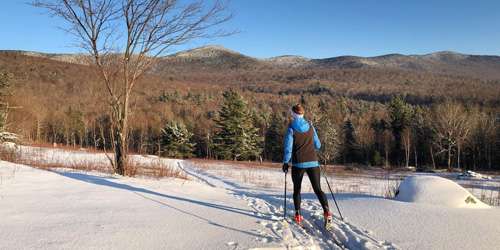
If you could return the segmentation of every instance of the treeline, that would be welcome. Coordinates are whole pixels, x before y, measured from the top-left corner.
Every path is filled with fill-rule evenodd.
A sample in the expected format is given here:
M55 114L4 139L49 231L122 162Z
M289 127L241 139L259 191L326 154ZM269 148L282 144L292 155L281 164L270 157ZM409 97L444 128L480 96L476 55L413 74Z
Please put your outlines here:
M329 163L366 165L390 167L401 166L414 166L420 169L447 168L500 170L500 122L497 110L472 104L465 104L450 100L430 105L411 105L404 96L395 96L388 102L370 102L342 97L333 98L329 95L308 94L300 96L272 96L257 98L253 92L228 90L220 95L197 91L190 92L164 91L155 98L155 102L160 103L167 112L160 113L157 122L148 121L146 117L136 117L129 136L131 152L183 158L194 157L217 159L281 161L283 136L289 122L289 106L295 102L301 102L306 108L306 118L314 124L323 143L321 158ZM89 119L84 111L69 107L64 112L54 113L45 117L31 134L33 139L51 143L60 143L77 147L92 147L103 150L110 150L109 117L105 114Z
M141 88L135 89L131 104L129 139L131 152L186 157L202 157L222 159L281 160L282 136L287 125L290 106L300 101L308 108L307 118L313 121L323 139L323 145L330 150L322 152L322 158L337 163L385 166L452 167L458 166L477 169L500 169L499 136L500 89L497 81L488 81L469 77L384 69L268 69L234 68L186 67L160 68L158 74L148 74L141 79ZM9 72L10 95L3 97L11 108L3 128L20 135L26 143L51 143L111 150L111 137L106 90L92 69L82 65L59 62L44 58L32 57L11 53L0 53L0 72ZM251 143L242 139L231 143L256 145L251 153L232 152L220 145L232 145L220 137L222 109L227 101L223 94L226 89L234 89L244 103L245 127L255 129L256 141ZM185 135L183 140L175 141L179 134ZM451 132L445 128L455 128ZM238 119L233 123L239 125Z

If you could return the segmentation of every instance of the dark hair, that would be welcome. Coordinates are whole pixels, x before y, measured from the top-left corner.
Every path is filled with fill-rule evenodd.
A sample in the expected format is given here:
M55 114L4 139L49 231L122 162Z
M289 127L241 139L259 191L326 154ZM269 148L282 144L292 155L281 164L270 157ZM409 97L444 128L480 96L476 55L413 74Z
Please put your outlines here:
M305 110L301 104L297 104L293 106L292 109L293 112L300 115L304 115L305 111Z

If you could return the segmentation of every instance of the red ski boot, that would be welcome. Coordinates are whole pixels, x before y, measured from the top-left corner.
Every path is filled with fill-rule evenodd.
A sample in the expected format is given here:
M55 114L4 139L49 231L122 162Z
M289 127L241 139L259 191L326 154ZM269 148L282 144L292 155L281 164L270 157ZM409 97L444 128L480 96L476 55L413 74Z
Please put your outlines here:
M302 226L303 217L299 214L297 213L294 218L295 222L300 226Z
M330 211L324 213L325 229L329 230L333 229L333 217Z

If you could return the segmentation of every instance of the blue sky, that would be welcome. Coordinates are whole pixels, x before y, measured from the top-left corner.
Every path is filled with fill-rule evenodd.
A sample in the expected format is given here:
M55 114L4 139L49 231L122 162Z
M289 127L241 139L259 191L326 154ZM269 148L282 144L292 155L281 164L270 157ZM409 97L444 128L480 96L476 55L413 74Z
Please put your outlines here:
M449 50L463 53L500 55L500 0L434 0L312 0L231 0L230 8L236 16L225 26L229 29L237 29L241 32L232 36L213 40L197 41L178 48L182 49L211 44L218 44L251 56L266 57L289 54L318 58L343 55L371 56L391 53L420 54L444 50ZM43 11L25 4L26 0L2 0L0 7L0 49L14 49L47 52L76 52L77 48L71 47L72 37L58 28L62 24L58 20L43 14Z

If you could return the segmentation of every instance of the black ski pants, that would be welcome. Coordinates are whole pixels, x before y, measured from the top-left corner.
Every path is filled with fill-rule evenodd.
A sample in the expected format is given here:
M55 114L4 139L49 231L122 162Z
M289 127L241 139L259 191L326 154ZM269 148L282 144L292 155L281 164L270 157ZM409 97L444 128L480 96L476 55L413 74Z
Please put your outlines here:
M329 210L328 202L326 196L321 188L320 179L320 167L302 168L292 167L292 179L294 186L294 194L293 192L294 205L296 212L300 211L301 197L301 185L304 174L306 171L313 189L317 197L320 202L324 212L328 212Z

